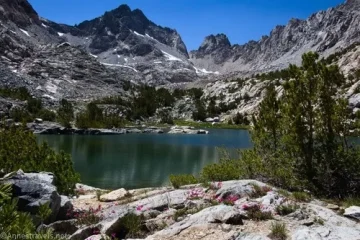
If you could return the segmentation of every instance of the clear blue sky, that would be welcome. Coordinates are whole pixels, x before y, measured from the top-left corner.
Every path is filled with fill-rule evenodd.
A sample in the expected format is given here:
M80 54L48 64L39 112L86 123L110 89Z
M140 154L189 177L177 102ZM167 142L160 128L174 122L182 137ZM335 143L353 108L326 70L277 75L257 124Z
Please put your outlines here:
M232 44L242 44L250 40L258 40L264 35L268 35L273 28L277 25L285 25L292 17L304 19L311 15L312 13L332 7L345 2L345 0L50 0L29 0L35 9L41 16L54 21L71 25L100 16L106 11L112 10L122 4L127 4L133 9L137 8L141 9L150 20L159 25L176 29L181 35L189 50L197 49L205 37L211 34L224 33L228 36Z

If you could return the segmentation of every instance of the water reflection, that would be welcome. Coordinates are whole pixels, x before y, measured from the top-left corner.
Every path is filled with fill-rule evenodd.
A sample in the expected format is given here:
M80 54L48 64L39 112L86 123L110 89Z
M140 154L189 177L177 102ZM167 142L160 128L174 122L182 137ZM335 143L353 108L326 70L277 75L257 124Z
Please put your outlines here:
M168 176L172 174L190 173L197 174L205 165L218 161L218 152L216 147L225 147L230 149L251 147L249 136L247 131L232 130L211 130L211 134L207 135L154 135L140 134L113 136L38 136L39 141L47 141L49 145L58 150L62 150L71 154L74 161L76 170L80 172L83 183L103 188L117 188L121 187L130 188L135 188L155 186L160 186L168 183Z

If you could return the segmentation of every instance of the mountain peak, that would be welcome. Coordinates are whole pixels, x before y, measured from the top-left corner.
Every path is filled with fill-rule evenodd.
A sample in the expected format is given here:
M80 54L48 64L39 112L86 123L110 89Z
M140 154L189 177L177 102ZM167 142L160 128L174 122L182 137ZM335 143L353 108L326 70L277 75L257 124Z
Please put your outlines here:
M113 10L113 11L121 14L123 15L132 13L131 12L131 8L126 4L121 4L119 7Z
M3 6L0 10L0 20L8 21L8 20L12 21L18 25L18 26L25 27L35 22L35 23L40 24L40 21L37 13L33 8L30 3L26 0L0 0L0 6Z
M221 33L222 34L211 35L207 36L202 44L199 49L199 51L206 52L212 52L217 49L231 47L231 44L228 38L225 34Z

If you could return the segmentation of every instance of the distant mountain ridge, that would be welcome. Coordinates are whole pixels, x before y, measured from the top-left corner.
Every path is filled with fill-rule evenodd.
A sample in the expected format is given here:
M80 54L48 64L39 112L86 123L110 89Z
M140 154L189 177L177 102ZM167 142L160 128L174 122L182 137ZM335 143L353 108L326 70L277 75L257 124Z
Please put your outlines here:
M291 19L286 26L276 26L271 32L269 36L265 36L258 41L250 41L243 45L231 45L228 39L224 34L212 35L206 37L199 49L189 53L191 60L196 66L214 71L219 71L223 74L233 72L253 73L254 72L263 72L286 68L290 63L299 64L303 53L310 51L317 51L322 55L326 56L340 49L348 46L355 42L360 41L360 0L348 0L343 4L325 11L321 11L312 15L307 20Z
M204 82L211 80L228 78L234 74L241 76L284 68L290 63L299 63L303 52L316 51L325 56L360 40L360 0L349 0L339 6L315 13L305 20L293 19L285 26L276 26L269 35L258 41L251 41L243 45L232 45L226 35L220 34L207 36L199 49L188 53L187 48L178 32L170 28L158 26L146 17L140 9L131 10L129 6L123 5L98 17L73 26L53 22L39 16L26 0L0 0L0 69L7 77L0 79L1 86L25 86L35 94L54 102L63 97L82 100L123 93L122 87L125 81L140 82L157 86L163 85L176 87L199 81Z

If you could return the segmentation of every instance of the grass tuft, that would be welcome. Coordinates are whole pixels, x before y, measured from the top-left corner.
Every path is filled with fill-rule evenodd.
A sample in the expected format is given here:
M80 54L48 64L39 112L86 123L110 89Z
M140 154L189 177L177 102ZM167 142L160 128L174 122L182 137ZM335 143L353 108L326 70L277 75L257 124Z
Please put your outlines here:
M261 211L260 206L258 205L252 205L254 206L249 206L244 209L245 210L247 211L247 217L252 220L258 221L262 221L272 219L273 217L270 211L264 211L266 212Z
M311 201L311 197L308 193L304 192L293 192L291 196L292 196L293 199L299 202L307 202Z
M276 211L279 215L284 216L294 212L300 207L296 205L287 204L289 205L280 205L276 207Z
M276 240L286 240L287 238L287 234L286 225L283 223L272 223L271 228L271 232L269 236L271 239Z
M174 188L178 189L179 188L182 186L187 185L195 184L199 182L197 178L194 176L190 174L183 174L181 175L170 175L169 179Z

